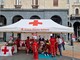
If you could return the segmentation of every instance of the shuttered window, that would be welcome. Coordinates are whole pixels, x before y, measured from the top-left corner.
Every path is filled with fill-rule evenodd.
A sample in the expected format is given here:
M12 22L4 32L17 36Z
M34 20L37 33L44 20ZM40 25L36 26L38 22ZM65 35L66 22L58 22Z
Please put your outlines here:
M58 6L58 0L53 0L53 6Z

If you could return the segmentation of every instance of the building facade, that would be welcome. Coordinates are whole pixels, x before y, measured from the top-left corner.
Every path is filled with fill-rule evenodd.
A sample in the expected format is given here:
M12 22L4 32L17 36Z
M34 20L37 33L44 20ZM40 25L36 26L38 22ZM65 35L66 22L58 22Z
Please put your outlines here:
M73 26L74 28L74 32L76 37L79 38L80 36L80 0L76 0L70 1L72 0L67 0L67 7L69 10L68 17L69 21L68 26Z
M71 21L74 25L78 24L76 23L78 21L79 24L78 25L80 26L80 18L79 20L73 20L69 17L72 17L73 12L70 10L72 10L76 7L78 6L74 6L74 8L72 8L73 4L72 5L72 1L65 0L61 1L63 0L0 0L0 26L2 26L12 24L20 20L21 19L51 19L56 22L62 25L69 26L71 26L70 22L71 24ZM4 33L0 33L0 38L5 40L6 36L7 37L10 37L8 36L13 34ZM78 36L79 35L80 36L80 29L79 32L76 30L75 30L78 34L78 35L76 34ZM77 11L80 11L80 5L79 7L80 3L80 1L78 7L79 10ZM20 35L19 33L18 35ZM4 35L5 37L3 37ZM79 13L80 15L80 12Z

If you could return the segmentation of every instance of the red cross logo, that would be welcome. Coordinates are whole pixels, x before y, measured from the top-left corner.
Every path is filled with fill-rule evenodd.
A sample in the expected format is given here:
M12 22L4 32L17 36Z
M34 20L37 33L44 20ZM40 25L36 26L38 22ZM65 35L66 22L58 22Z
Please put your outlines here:
M6 46L4 49L1 50L5 53L3 54L5 54L9 51Z
M29 24L33 24L33 26L38 26L38 24L42 24L42 22L38 22L38 20L34 20L33 22L29 22Z

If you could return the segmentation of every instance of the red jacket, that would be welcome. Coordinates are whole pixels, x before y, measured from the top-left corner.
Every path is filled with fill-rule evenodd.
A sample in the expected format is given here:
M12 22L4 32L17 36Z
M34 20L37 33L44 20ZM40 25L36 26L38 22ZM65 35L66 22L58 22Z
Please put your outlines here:
M56 42L56 39L54 38L50 38L50 45L53 45L54 46Z
M30 48L30 40L28 38L25 42L27 48Z
M32 46L33 53L34 52L38 52L38 44L35 40Z

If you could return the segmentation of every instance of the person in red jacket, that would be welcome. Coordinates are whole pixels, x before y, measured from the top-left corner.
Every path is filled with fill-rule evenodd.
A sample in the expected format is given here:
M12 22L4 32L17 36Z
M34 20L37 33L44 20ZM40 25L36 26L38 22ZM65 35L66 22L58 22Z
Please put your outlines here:
M38 43L35 41L34 40L32 47L33 52L33 56L34 60L38 60Z
M55 47L56 40L55 37L54 39L52 35L50 38L50 48L52 56L52 57L55 56L56 56Z
M34 40L33 36L30 40L30 46L29 53L30 53L34 52L32 50L32 45L34 41Z
M25 42L26 46L26 50L27 54L29 53L30 45L30 38L28 36Z
M15 43L17 45L17 49L19 52L19 49L18 49L20 46L20 38L18 38L14 41L14 45Z

